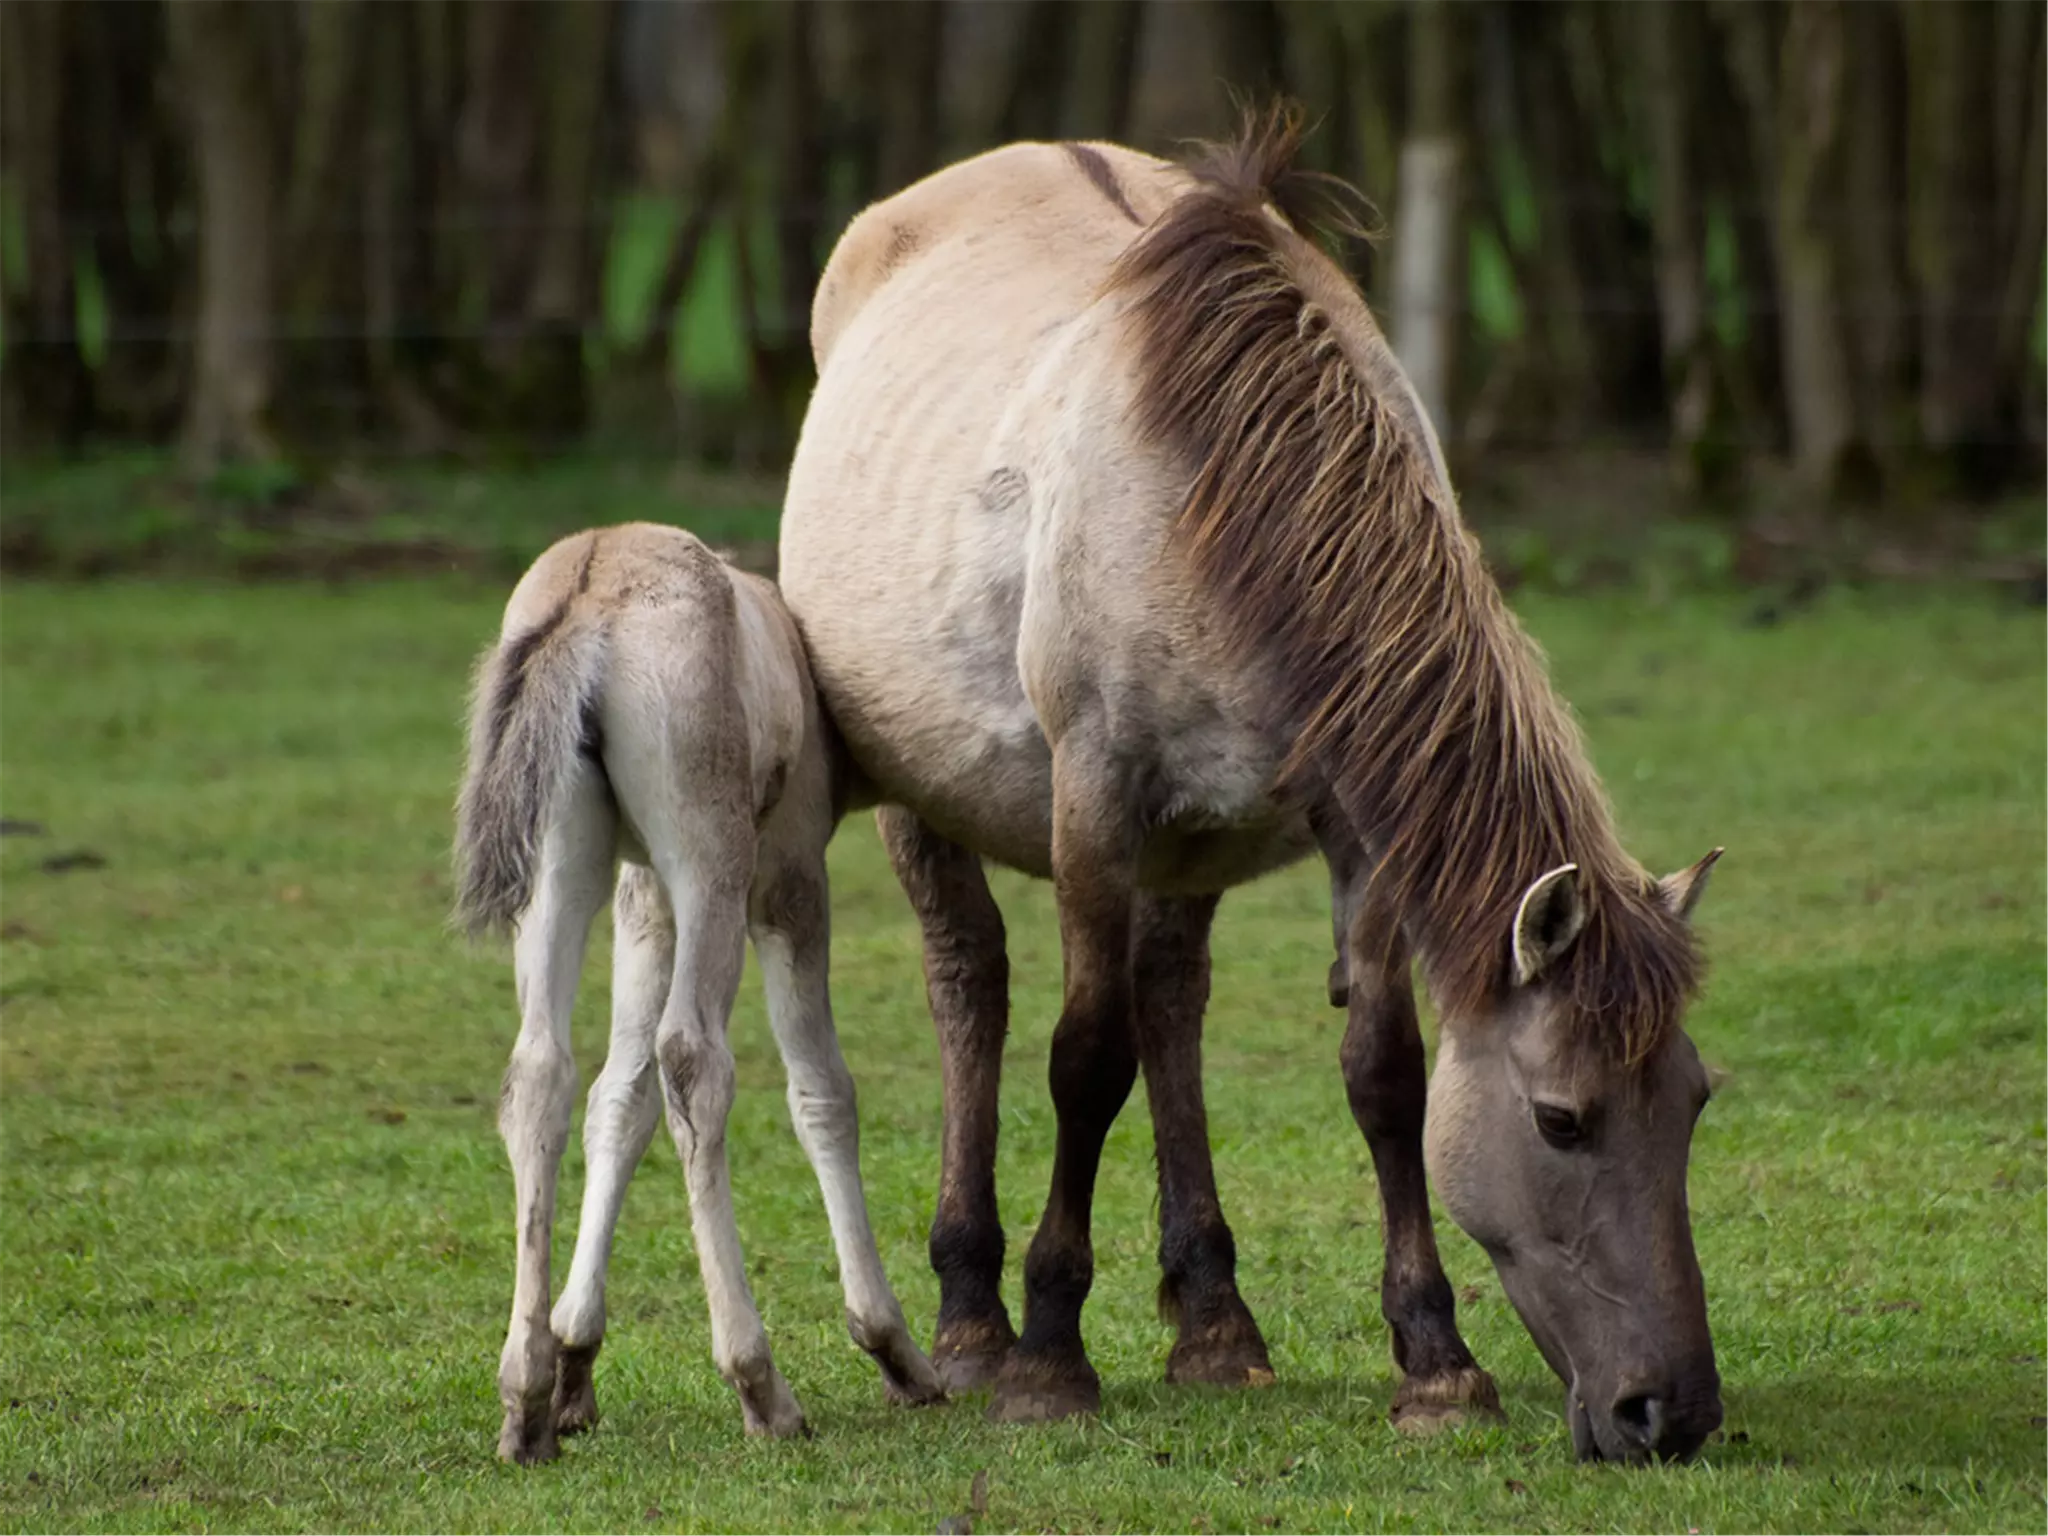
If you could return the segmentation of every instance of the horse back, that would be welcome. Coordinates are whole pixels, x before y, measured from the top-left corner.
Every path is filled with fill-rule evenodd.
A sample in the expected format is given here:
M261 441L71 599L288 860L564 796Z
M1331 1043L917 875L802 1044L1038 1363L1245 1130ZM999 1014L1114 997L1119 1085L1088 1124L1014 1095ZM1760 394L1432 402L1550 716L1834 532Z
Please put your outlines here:
M1011 245L1036 260L1067 264L1083 253L1117 254L1187 186L1185 173L1166 162L1110 143L1028 143L1010 144L947 167L866 209L848 226L827 262L813 302L811 337L815 363L822 371L839 337L881 289L944 253L958 258L962 245L976 246L984 258Z

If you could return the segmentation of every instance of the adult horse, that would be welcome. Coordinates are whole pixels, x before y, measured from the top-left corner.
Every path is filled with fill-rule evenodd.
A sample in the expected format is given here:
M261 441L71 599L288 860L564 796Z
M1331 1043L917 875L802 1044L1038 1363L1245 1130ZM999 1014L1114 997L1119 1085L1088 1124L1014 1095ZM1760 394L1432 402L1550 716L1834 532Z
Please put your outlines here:
M943 1174L930 1251L943 1288L935 1360L956 1387L994 1377L996 1418L1052 1418L1100 1403L1079 1320L1092 1277L1090 1205L1103 1139L1143 1065L1154 1119L1161 1193L1162 1303L1179 1324L1169 1378L1241 1383L1271 1378L1265 1345L1235 1286L1233 1243L1217 1201L1201 1097L1199 1047L1210 923L1221 891L1319 850L1332 872L1349 1020L1341 1056L1351 1105L1374 1158L1384 1213L1383 1307L1401 1370L1396 1421L1498 1406L1459 1333L1430 1223L1424 1161L1454 1219L1487 1248L1526 1327L1561 1378L1582 1456L1689 1455L1720 1422L1719 1386L1684 1194L1691 1130L1709 1085L1680 1017L1699 970L1686 919L1714 856L1660 883L1625 854L1570 717L1463 530L1435 434L1356 289L1301 231L1315 183L1291 170L1299 120L1277 113L1187 169L1109 145L1011 145L949 168L862 213L835 248L815 298L811 336L821 374L792 470L781 545L783 587L921 923L945 1074ZM1003 1243L994 1194L997 1087L1007 1008L1002 926L981 875L982 856L1055 881L1065 973L1049 1079L1059 1122L1050 1194L1025 1264L1025 1330L1013 1335L999 1293ZM1414 955L1442 1015L1442 1042L1429 1106L1409 971Z

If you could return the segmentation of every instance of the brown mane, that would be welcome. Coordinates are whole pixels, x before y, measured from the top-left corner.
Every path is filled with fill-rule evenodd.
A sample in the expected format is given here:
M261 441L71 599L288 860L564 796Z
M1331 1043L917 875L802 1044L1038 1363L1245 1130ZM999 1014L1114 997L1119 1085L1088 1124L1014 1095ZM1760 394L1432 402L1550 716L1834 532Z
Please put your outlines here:
M1568 710L1551 690L1540 654L1506 608L1459 516L1413 396L1350 284L1297 232L1308 193L1328 198L1331 183L1293 170L1302 124L1293 110L1277 109L1192 167L1197 182L1126 253L1113 276L1138 353L1141 427L1181 451L1196 473L1172 536L1199 586L1215 599L1226 642L1270 680L1277 721L1298 731L1288 771L1323 780L1380 861L1377 874L1421 952L1431 989L1446 1019L1467 1020L1500 1001L1509 983L1511 927L1521 895L1538 875L1575 861L1589 920L1551 983L1570 1005L1584 1040L1620 1062L1641 1062L1677 1024L1701 967L1688 931L1617 842L1609 809Z

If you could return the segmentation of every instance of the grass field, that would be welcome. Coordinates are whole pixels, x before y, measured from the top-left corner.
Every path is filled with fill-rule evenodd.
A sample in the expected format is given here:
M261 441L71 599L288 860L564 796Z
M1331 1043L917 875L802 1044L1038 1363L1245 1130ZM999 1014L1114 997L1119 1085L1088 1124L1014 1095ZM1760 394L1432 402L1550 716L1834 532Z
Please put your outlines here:
M1559 1393L1475 1248L1444 1229L1466 1335L1503 1386L1508 1425L1410 1443L1385 1424L1393 1373L1377 1308L1378 1230L1366 1154L1342 1101L1321 877L1301 868L1224 903L1207 1055L1219 1178L1281 1382L1242 1396L1163 1388L1168 1332L1155 1320L1150 1138L1139 1094L1113 1134L1103 1179L1089 1336L1108 1391L1100 1422L998 1430L969 1401L913 1415L886 1410L869 1365L846 1339L821 1207L787 1123L757 991L742 991L734 1158L741 1226L777 1353L819 1433L808 1443L753 1444L712 1365L678 1169L659 1137L621 1225L597 1431L537 1471L497 1465L494 1375L510 1291L510 1187L492 1116L512 1029L509 965L446 936L444 852L464 671L502 596L483 585L411 580L358 587L12 583L0 601L0 810L47 830L0 841L0 1151L4 1151L4 1343L0 1343L0 1528L13 1529L931 1529L966 1514L976 1529L2042 1529L2044 1517L2044 638L2040 612L1962 595L1835 592L1780 625L1753 627L1736 597L1531 599L1520 603L1583 717L1636 852L1662 868L1729 846L1700 920L1716 966L1691 1027L1707 1058L1732 1074L1698 1131L1691 1191L1727 1397L1726 1434L1693 1467L1633 1472L1572 1464ZM836 1004L862 1100L867 1178L886 1258L920 1335L937 1301L922 1249L937 1167L938 1078L910 917L863 819L834 844ZM1052 1126L1043 1070L1059 975L1048 892L1005 875L1016 997L1001 1176L1013 1278L1046 1183ZM597 942L577 1028L586 1083L602 1051L606 944ZM571 1151L556 1275L564 1273L581 1158Z

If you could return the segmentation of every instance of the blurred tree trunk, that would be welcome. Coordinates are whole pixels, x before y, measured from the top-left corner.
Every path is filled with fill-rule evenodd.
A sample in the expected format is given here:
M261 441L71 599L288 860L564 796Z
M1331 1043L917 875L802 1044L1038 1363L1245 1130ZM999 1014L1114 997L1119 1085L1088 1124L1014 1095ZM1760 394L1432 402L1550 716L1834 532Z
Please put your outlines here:
M439 190L435 137L424 128L427 111L422 55L426 31L438 17L431 8L419 6L380 15L379 24L369 29L366 53L366 108L362 148L363 300L366 375L378 419L397 431L399 446L408 453L441 453L457 446L461 438L433 398L423 375L436 356L433 242L428 234Z
M520 441L558 439L582 430L589 406L583 336L595 308L598 266L608 226L596 198L614 11L608 0L545 7L531 0L450 6L441 18L451 37L423 15L425 123L435 122L437 104L453 102L451 173L437 205L439 243L457 253L455 269L442 285L444 309L469 336L450 353L442 391L450 393L457 424Z
M1847 286L1843 260L1847 30L1842 0L1804 0L1790 9L1783 38L1775 106L1778 152L1776 219L1782 288L1781 321L1796 469L1809 487L1831 500L1874 490L1867 446L1859 431L1852 366L1841 300Z
M1857 410L1871 448L1890 479L1895 476L1913 439L1909 371L1913 355L1906 264L1907 149L1904 41L1897 4L1860 3L1846 7L1847 68L1845 161L1839 193L1845 205L1839 222L1850 320L1846 327L1853 361Z
M552 437L580 432L587 421L589 403L584 338L597 323L599 276L609 224L601 215L600 176L610 73L607 67L615 17L612 0L583 0L551 9L547 19L548 61L539 152L537 204L541 220L532 281L525 305L525 342L518 386L524 396L520 416L532 429Z
M1016 31L1012 64L1000 98L1003 104L993 137L1003 141L1027 139L1049 140L1059 137L1063 80L1068 61L1074 10L1065 0L1024 0L1023 17Z
M163 6L138 0L106 0L98 5L67 7L74 61L66 85L67 201L82 225L83 244L97 275L108 343L103 355L91 359L94 425L105 432L160 437L176 429L184 384L183 349L176 344L191 246L179 215L189 196L179 127L168 107Z
M1063 118L1065 137L1122 142L1129 128L1137 61L1146 11L1144 0L1086 0L1076 7L1073 32L1074 55L1066 84Z
M185 0L167 9L169 37L190 121L199 189L201 274L196 347L182 446L189 466L204 471L226 458L266 458L275 454L266 419L270 402L272 358L269 331L274 322L275 177L269 92L271 79L262 8L250 0Z
M2041 370L2030 354L2035 318L2043 301L2045 245L2048 241L2048 117L2048 28L2039 5L2016 5L2002 8L2001 17L2012 25L1999 47L2002 72L1999 186L2014 189L2016 194L2000 202L2007 216L2000 231L2000 249L2008 255L1997 320L1999 343L1996 368L2004 418L2016 439L2032 425L2035 446L2040 443L2041 415L2030 403Z
M1538 224L1534 269L1534 328L1559 429L1576 433L1595 419L1644 425L1658 418L1663 398L1663 358L1652 234L1632 210L1623 166L1602 159L1602 144L1626 138L1626 123L1601 119L1612 103L1583 100L1573 77L1573 26L1588 19L1566 0L1518 0L1510 9L1522 95L1522 133Z
M848 217L869 202L895 193L935 168L940 154L942 85L946 0L868 0L858 5L826 7L819 17L821 24L840 24L845 34L839 49L830 48L831 31L815 40L818 52L828 58L840 53L849 60L842 79L820 73L826 108L839 107L840 122L826 135L839 146L842 162L852 165L852 206L844 211Z
M1651 159L1658 297L1673 463L1681 484L1692 495L1723 491L1735 466L1717 382L1716 349L1707 314L1701 152L1695 137L1703 126L1699 72L1706 45L1703 11L1697 4L1646 4L1633 11Z
M880 111L875 195L886 196L914 182L936 167L939 153L942 51L946 0L896 0L862 6L864 13L885 24L889 44L882 69L869 86L878 95Z
M1287 41L1286 76L1295 83L1299 99L1311 106L1313 129L1302 151L1303 165L1348 180L1368 197L1388 198L1394 186L1394 150L1390 141L1384 150L1387 163L1383 172L1365 142L1376 131L1391 140L1386 101L1361 99L1377 96L1368 61L1345 21L1352 8L1309 0L1289 0L1282 12ZM1378 274L1371 239L1347 234L1336 240L1333 252L1369 295ZM1370 34L1377 38L1395 29L1381 27ZM1365 126L1369 115L1379 119L1373 130ZM1370 229L1377 219L1370 213L1364 222ZM1362 18L1370 24L1373 12L1366 11Z
M1286 20L1276 0L1212 0L1211 14L1215 21L1222 76L1237 93L1257 105L1291 90L1287 69ZM1412 5L1428 0L1409 0Z
M0 7L0 129L4 129L4 162L21 220L20 239L25 268L18 290L10 281L6 294L6 366L3 373L12 419L68 445L89 429L93 408L92 379L79 345L75 277L77 257L68 209L74 136L66 133L69 33L82 18L78 9L52 0L23 0Z
M1955 488L1982 493L1997 484L2011 426L2001 418L2001 334L2009 273L2000 240L2004 222L1994 211L2003 203L1998 167L2000 131L1995 50L1998 8L1983 0L1916 6L1909 66L1913 99L1912 256L1921 294L1920 424L1927 449L1943 480ZM2040 190L2008 184L2022 205Z
M1756 158L1770 190L1780 343L1795 471L1824 504L1875 490L1875 468L1859 426L1854 371L1841 305L1848 282L1843 247L1846 169L1844 73L1848 65L1847 27L1840 0L1809 0L1780 12L1738 3L1723 7L1733 70L1748 113Z
M278 352L279 376L289 385L280 410L296 424L352 432L367 424L363 228L364 195L363 164L369 15L362 0L303 0L288 13L297 24L299 48L295 113L290 137L291 167L284 198L284 240L288 258L284 297L285 335ZM411 19L391 15L385 23L402 30Z
M1462 213L1462 51L1458 11L1446 0L1412 0L1409 17L1411 99L1408 131L1402 147L1393 268L1393 345L1427 414L1446 444L1456 435L1452 412L1457 343L1463 313L1465 253Z
M456 6L461 28L461 109L455 127L461 222L474 282L488 324L495 328L515 325L532 279L538 238L530 204L537 143L542 10L537 0L503 0L497 4Z

